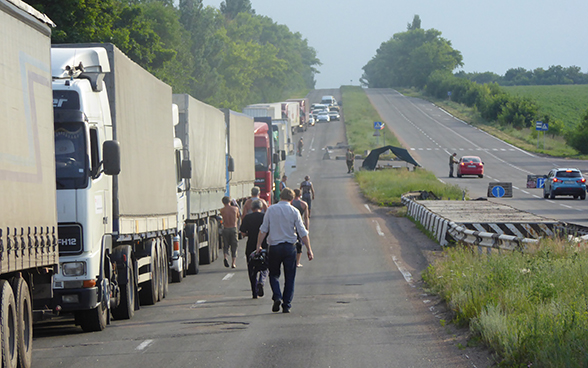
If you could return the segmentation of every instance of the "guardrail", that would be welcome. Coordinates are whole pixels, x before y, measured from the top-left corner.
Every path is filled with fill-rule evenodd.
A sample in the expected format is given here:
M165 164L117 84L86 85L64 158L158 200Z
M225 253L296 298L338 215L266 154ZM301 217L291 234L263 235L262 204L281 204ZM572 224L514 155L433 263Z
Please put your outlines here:
M402 202L407 208L407 214L412 217L417 221L426 229L433 234L440 245L444 246L448 245L447 235L451 236L454 240L463 242L474 246L478 246L479 252L485 246L489 252L492 248L503 250L521 250L530 244L537 244L539 240L530 238L518 237L509 235L485 232L470 230L436 214L414 201L415 197L422 196L422 193L409 193L401 197Z

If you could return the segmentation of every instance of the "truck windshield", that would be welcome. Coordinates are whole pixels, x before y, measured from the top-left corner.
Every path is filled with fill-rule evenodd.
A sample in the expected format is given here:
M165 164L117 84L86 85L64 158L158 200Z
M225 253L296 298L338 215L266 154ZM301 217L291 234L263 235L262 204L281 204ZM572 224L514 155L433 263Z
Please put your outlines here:
M267 149L263 147L256 147L255 150L255 170L258 171L268 171Z
M55 144L57 189L69 189L86 188L88 181L88 163L87 161L85 132L83 123L69 123L65 124L55 124Z

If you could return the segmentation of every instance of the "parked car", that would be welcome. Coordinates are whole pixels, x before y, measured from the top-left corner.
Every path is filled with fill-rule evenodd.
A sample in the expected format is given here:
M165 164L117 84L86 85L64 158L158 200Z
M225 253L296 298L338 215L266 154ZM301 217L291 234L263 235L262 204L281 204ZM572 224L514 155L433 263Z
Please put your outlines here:
M484 175L484 164L478 156L465 156L460 158L458 165L457 172L457 177L461 177L464 175L476 175L482 179Z
M340 120L340 115L338 111L329 111L328 114L330 118L331 121L336 121Z
M327 111L322 111L321 112L317 114L317 122L326 121L326 122L330 122L330 117Z
M580 170L573 168L557 168L550 171L545 180L543 190L543 197L553 199L558 195L569 195L577 199L578 197L583 200L586 198L586 180L583 176Z

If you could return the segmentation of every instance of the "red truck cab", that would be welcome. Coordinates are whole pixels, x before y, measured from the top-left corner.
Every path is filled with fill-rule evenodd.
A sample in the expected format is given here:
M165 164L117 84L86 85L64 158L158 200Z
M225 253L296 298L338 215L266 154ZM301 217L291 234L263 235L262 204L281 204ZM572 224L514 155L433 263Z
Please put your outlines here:
M272 162L272 158L270 142L270 136L268 133L268 124L264 122L254 122L254 136L255 158L255 185L260 188L260 198L265 199L270 205L272 202L273 185Z

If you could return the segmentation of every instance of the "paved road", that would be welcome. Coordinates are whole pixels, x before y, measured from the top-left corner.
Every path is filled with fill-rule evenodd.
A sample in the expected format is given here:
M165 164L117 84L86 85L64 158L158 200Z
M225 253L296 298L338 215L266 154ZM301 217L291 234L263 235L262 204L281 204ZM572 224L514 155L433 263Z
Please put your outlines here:
M459 350L457 344L439 323L438 308L419 288L419 274L428 265L422 251L438 250L438 246L421 233L405 218L391 216L364 204L343 160L324 160L323 147L345 141L342 121L318 124L304 133L305 149L288 181L290 186L296 186L305 175L310 175L317 192L311 219L310 236L316 258L311 262L303 260L304 267L298 270L292 314L272 313L269 287L265 298L254 300L250 298L244 258L241 253L235 270L225 268L220 261L201 267L201 274L187 277L181 284L171 284L167 298L154 306L141 308L130 321L114 321L101 333L83 333L68 320L35 327L33 363L36 367L167 367L473 367L466 357L468 350ZM312 95L312 99L337 92L323 90ZM239 250L245 247L242 239Z
M588 201L575 200L570 197L558 197L554 200L543 199L541 189L526 189L527 174L540 175L546 174L554 167L575 167L588 174L588 162L580 160L572 160L538 156L515 147L455 118L431 103L420 99L406 97L391 89L367 89L367 94L384 121L422 166L433 172L441 181L451 184L455 184L467 189L471 198L486 197L489 182L511 182L513 186L513 198L497 200L519 209L562 221L588 226ZM480 156L485 164L485 177L481 179L474 177L448 178L448 170L449 155L455 151L459 156L468 155Z

